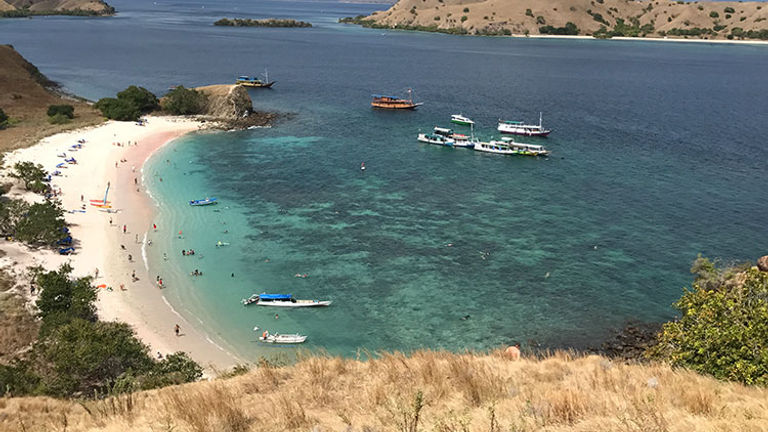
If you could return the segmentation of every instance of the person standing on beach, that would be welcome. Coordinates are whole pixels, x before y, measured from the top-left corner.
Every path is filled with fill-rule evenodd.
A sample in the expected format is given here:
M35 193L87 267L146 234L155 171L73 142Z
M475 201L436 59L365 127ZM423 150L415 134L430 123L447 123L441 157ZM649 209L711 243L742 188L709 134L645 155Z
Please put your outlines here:
M179 335L180 337L180 327L177 323L174 328L175 335L178 337Z
M109 220L109 225L111 226L113 223L112 217L110 217Z
M123 233L125 234L127 230L127 225L124 224L123 227Z
M153 223L153 230L156 231L157 231L157 225Z

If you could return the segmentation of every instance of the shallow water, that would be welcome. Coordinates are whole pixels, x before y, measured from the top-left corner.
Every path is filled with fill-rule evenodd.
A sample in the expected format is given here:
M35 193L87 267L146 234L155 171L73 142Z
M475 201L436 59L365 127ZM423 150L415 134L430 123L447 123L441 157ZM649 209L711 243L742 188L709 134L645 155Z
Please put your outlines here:
M251 359L277 348L256 348L252 326L309 334L308 346L350 356L359 350L431 348L481 349L516 340L552 346L589 344L629 319L666 320L674 315L670 305L690 281L689 266L698 253L730 260L752 259L766 252L765 137L768 133L768 51L765 47L613 41L579 41L481 38L369 30L335 24L336 18L370 11L378 6L320 3L217 1L214 11L204 2L117 2L120 17L92 21L61 17L0 23L0 38L11 43L52 78L84 96L98 99L136 82L158 92L171 85L227 82L240 73L256 73L266 66L277 84L272 91L251 91L256 108L295 113L272 129L188 136L161 150L145 168L145 178L160 206L150 268L168 280L168 301L201 321L222 342ZM451 114L462 112L478 122L477 135L491 137L497 118L535 120L540 110L554 133L543 142L554 154L548 159L512 158L417 144L415 134L448 123ZM290 292L298 297L332 299L334 306L321 310L278 311L240 306L239 300L255 292ZM231 29L208 25L222 16L297 18L316 23L314 29ZM410 86L425 105L416 112L375 112L368 107L371 92L399 92ZM187 200L216 195L222 203L215 207L189 208ZM181 257L181 249L196 249L194 257ZM202 278L188 276L195 268L204 272ZM232 245L216 249L216 241Z

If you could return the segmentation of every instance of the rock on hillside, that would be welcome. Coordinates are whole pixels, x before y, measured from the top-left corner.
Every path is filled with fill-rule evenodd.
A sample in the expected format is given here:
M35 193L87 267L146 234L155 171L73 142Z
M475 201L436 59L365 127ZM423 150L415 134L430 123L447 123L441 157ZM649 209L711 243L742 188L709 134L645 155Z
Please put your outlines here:
M696 28L709 30L698 37L713 39L724 39L734 31L768 30L768 2L702 2L603 0L550 0L534 2L523 0L401 0L386 11L376 12L367 18L382 26L434 26L443 30L454 28L464 29L470 34L477 34L508 31L513 34L539 34L542 26L564 27L567 22L575 23L582 35L591 35L604 26L608 31L616 29L619 19L638 28L646 26L641 35L652 37L682 35Z
M97 15L108 15L114 13L114 9L104 1L100 0L0 0L0 11L21 10L28 10L34 13L44 14L47 12L61 13L69 11L90 11Z
M251 99L246 89L237 85L212 85L195 88L207 95L208 99L204 114L213 117L221 119L234 120L248 116L253 110Z

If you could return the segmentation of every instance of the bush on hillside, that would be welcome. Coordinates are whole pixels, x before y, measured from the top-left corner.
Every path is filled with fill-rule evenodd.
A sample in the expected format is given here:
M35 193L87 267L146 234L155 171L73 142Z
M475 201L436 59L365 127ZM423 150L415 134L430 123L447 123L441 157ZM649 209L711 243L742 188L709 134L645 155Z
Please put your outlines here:
M67 117L69 119L74 119L74 106L66 104L61 105L51 105L48 107L47 114L49 117L53 117L59 115Z
M1 109L0 110L0 130L5 129L8 125L9 118L7 114Z
M151 92L144 88L133 85L118 93L117 94L117 99L127 101L131 103L142 113L147 113L159 108L159 102L156 96Z
M720 379L736 381L746 384L768 385L768 284L768 272L762 272L755 268L719 268L709 260L700 256L690 270L697 275L690 289L686 289L682 297L674 305L682 315L677 321L665 324L659 336L659 344L649 350L649 356L666 360L674 365L686 367L701 373L708 374Z
M96 321L97 317L94 303L97 297L96 289L92 286L89 278L70 279L72 268L65 264L58 271L40 272L36 273L34 277L35 283L42 288L36 303L38 311L38 316L43 321L40 331L41 335L46 335L56 328L76 320Z
M550 25L540 27L539 30L541 34L562 35L578 35L579 31L578 27L572 22L567 22L564 27L554 27Z
M175 115L191 115L203 113L207 102L207 95L194 89L189 89L179 86L172 90L163 98L162 105L163 110Z
M137 121L141 113L138 107L128 100L112 98L101 98L94 106L101 111L103 116L109 119L121 121Z

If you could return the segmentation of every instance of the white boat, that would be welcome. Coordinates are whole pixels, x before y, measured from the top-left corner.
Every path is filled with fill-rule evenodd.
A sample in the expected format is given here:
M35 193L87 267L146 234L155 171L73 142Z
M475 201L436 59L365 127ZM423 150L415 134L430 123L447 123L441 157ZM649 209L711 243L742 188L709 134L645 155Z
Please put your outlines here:
M217 198L204 198L206 199L193 200L189 201L189 205L194 206L204 206L217 204Z
M422 133L418 135L417 140L420 142L431 144L440 145L451 147L454 145L454 140L443 135L439 134L426 134Z
M262 335L258 338L261 342L265 343L278 344L299 344L305 342L308 336L297 334L267 334L266 337Z
M538 125L532 125L524 124L524 122L518 121L499 121L497 130L502 133L528 136L547 137L551 132L551 130L544 129L542 123L542 113L540 113L540 120Z
M453 134L452 137L454 141L454 147L473 148L476 144L479 141L475 139L462 134Z
M474 150L488 153L510 155L537 156L546 156L550 153L542 146L523 143L518 143L508 138L501 141L477 142L474 147Z
M472 126L476 123L467 117L460 114L455 114L451 116L451 122L456 124L468 126Z
M242 299L241 302L244 306L255 304L261 306L284 307L290 308L311 307L323 307L331 305L332 301L308 300L296 299L290 294L266 294L254 294L246 299Z

